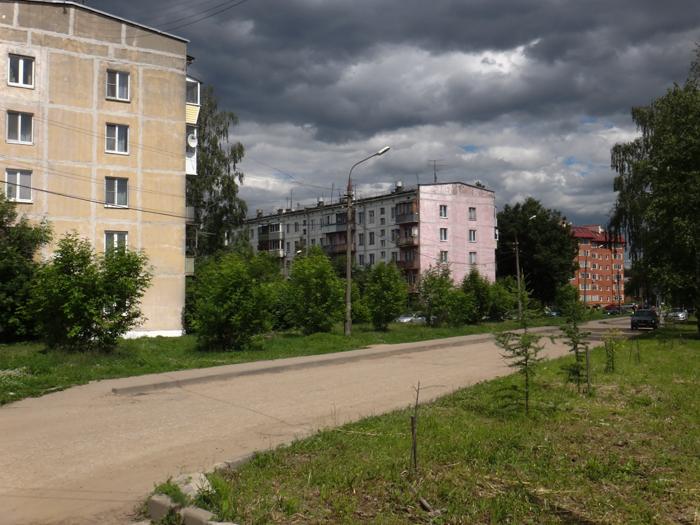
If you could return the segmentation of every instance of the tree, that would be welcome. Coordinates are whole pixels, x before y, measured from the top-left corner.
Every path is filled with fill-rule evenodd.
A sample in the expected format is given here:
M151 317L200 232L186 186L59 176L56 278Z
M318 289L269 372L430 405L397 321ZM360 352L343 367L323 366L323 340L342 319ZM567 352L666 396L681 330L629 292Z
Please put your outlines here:
M372 268L367 279L365 295L373 325L378 330L386 330L389 323L400 314L406 306L408 294L407 285L399 269L393 264L388 264L381 262Z
M453 326L459 326L476 323L481 318L478 313L476 297L471 293L467 293L458 288L453 288L448 291L447 301L448 303L448 323Z
M34 259L38 250L49 242L52 230L46 221L34 226L24 217L18 220L15 204L5 198L4 194L0 191L0 342L9 342L34 336L33 319L31 313L25 308L29 299L31 282L38 266Z
M629 142L616 144L611 151L611 166L618 173L613 184L617 196L609 226L614 235L626 234L630 256L637 269L648 272L647 279L658 293L679 303L694 303L696 311L700 311L700 223L697 212L700 202L700 48L697 49L688 80L682 85L675 85L662 96L652 101L648 106L631 108L632 118L641 133L639 137ZM700 316L698 316L698 333L700 333Z
M108 250L105 254L96 254L88 241L80 238L76 233L70 233L60 239L52 260L39 269L33 282L29 307L44 341L49 348L60 348L71 351L82 350L109 350L115 346L119 337L142 321L140 302L151 280L147 256L142 253L121 248Z
M269 314L270 290L264 287L262 281L254 277L249 263L236 253L226 253L202 262L196 269L196 282L194 306L194 324L200 348L207 350L241 350L247 348L253 336L264 331L267 326Z
M574 362L565 366L569 380L576 383L578 393L581 393L581 381L585 378L587 386L587 393L591 394L589 338L591 332L585 332L580 329L580 324L586 311L579 299L578 290L569 284L560 286L556 295L556 304L566 321L564 325L560 326L565 343L574 357Z
M289 296L294 308L291 312L291 317L294 324L307 334L315 332L326 332L330 331L334 323L341 319L344 311L344 287L342 281L336 276L331 263L327 256L317 247L312 247L308 255L295 258L291 270L289 282Z
M518 241L521 273L525 276L524 287L531 291L533 297L543 303L550 303L554 300L557 287L569 281L575 271L575 257L577 253L577 243L571 234L571 230L564 217L556 210L544 208L539 201L528 197L524 202L506 206L498 214L498 221L500 241L496 252L498 277L516 276L516 260L513 242Z
M498 280L489 287L489 317L493 320L502 320L508 317L516 310L517 306L518 294L517 285L514 277L511 276Z
M196 255L208 255L224 248L232 231L244 221L247 210L246 204L238 195L238 186L243 180L244 174L237 169L244 155L244 146L239 142L229 143L229 129L238 122L236 115L229 111L220 110L211 85L203 89L201 109L198 120L197 176L189 177L187 187L187 201L195 210L195 221L198 225Z
M432 266L421 275L418 290L419 300L426 316L426 321L429 326L439 326L449 318L449 293L453 286L448 265L438 265Z
M539 344L540 336L526 331L521 333L507 332L496 334L496 344L505 351L504 358L509 361L509 366L516 369L523 375L524 381L523 389L525 413L529 414L530 401L532 386L532 380L535 373L535 366L543 360L539 356L539 352L544 348Z
M476 268L472 268L469 273L464 278L461 285L462 292L473 297L475 304L476 311L478 316L477 321L489 315L490 305L490 295L489 290L491 285L487 279L481 276Z

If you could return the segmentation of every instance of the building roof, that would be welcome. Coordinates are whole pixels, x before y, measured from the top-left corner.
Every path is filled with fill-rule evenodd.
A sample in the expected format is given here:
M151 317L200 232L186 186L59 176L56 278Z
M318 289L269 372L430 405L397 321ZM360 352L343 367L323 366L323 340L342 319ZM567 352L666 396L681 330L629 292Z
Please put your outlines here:
M574 237L578 239L588 239L597 242L606 243L614 240L609 235L606 229L599 225L583 225L581 226L572 226L571 230ZM625 244L624 236L618 236L614 241L620 243Z
M24 3L43 4L65 6L69 6L91 12L109 18L120 21L133 26L139 27L148 31L156 33L166 37L181 41L182 42L189 43L188 39L165 32L137 22L114 15L74 1L60 0L23 0Z

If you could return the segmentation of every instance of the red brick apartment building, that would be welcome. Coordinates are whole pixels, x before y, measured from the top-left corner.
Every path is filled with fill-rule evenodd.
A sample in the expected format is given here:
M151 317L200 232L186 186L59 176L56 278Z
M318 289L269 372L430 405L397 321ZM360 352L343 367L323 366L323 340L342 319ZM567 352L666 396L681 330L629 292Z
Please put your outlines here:
M605 229L598 225L572 226L572 233L578 242L578 268L570 283L578 289L581 301L588 306L605 306L609 304L620 304L624 299L624 250L625 242L623 238L617 238L612 242Z

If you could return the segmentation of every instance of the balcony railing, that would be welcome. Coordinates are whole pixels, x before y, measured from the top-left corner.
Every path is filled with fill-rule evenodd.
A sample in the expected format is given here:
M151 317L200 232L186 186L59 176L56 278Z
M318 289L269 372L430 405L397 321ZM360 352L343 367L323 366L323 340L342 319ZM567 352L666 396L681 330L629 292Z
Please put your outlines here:
M416 211L415 212L396 215L396 223L398 224L419 223L419 215Z
M406 270L418 270L419 268L419 262L418 258L413 260L400 260L396 262L397 266L401 269Z
M396 239L396 245L399 247L414 247L419 245L419 237L400 237Z
M326 254L331 255L345 254L347 250L347 243L339 243L337 244L328 244L323 247ZM355 244L353 243L351 247L351 251L355 251Z
M343 232L347 230L347 223L343 222L342 223L336 222L337 223L322 224L322 231L325 233L339 232ZM353 227L354 229L354 224Z

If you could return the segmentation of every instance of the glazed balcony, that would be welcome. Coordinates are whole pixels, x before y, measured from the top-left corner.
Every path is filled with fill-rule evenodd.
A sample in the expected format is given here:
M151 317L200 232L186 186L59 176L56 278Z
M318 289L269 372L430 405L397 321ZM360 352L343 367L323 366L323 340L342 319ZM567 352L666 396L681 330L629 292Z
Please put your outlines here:
M416 212L409 212L411 213L397 214L396 217L396 224L402 224L419 223L419 214Z
M419 262L418 258L413 260L400 260L396 262L398 268L405 270L419 270Z

